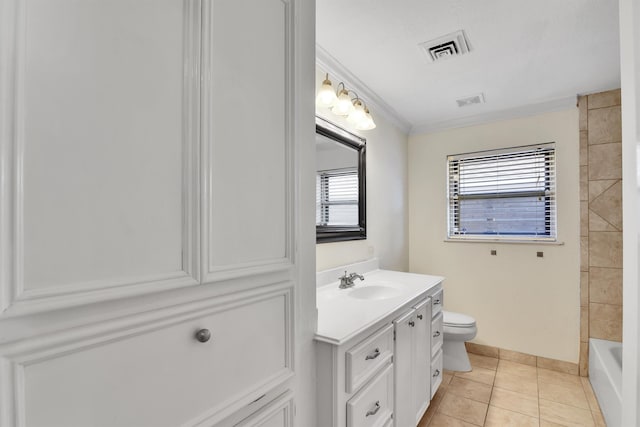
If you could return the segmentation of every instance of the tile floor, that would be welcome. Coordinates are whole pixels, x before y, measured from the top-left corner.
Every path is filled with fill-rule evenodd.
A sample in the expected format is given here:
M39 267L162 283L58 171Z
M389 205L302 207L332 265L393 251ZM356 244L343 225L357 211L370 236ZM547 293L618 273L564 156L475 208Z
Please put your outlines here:
M469 354L473 370L469 372L458 372L444 371L443 382L418 427L471 427L475 426L494 427L551 427L560 426L599 427L606 426L588 379L527 365L474 354Z

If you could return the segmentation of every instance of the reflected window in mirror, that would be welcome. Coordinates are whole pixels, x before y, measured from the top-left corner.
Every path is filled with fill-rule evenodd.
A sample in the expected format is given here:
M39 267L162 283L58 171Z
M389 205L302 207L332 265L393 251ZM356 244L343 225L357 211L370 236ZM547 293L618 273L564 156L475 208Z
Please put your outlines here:
M317 116L316 121L316 221L317 243L364 239L366 238L366 187L365 183L366 171L366 141L359 137Z

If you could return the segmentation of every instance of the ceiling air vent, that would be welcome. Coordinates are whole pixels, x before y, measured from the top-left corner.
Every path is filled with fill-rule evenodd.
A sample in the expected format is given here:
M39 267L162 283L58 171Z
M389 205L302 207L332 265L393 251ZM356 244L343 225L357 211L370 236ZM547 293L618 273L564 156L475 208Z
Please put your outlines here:
M436 39L418 44L424 51L431 62L435 62L468 53L472 50L463 29Z
M458 107L463 107L477 104L481 104L485 103L484 93L479 94L463 98L456 100Z

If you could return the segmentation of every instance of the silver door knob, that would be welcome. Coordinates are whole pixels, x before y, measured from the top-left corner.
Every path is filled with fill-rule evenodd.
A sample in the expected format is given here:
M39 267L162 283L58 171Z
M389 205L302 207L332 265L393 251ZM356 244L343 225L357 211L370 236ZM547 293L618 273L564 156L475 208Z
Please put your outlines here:
M202 343L208 342L211 337L211 332L207 329L201 329L196 332L195 336L198 341Z
M413 321L409 321L408 324L409 326L413 327L415 326L415 322Z

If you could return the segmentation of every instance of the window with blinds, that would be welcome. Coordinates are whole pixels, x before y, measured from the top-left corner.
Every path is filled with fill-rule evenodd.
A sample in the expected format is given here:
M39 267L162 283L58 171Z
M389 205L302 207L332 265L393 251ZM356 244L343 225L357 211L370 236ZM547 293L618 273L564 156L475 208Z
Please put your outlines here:
M556 237L556 194L555 147L553 143L448 156L448 238L455 239L548 240L554 241Z
M358 180L358 172L357 168L347 168L334 170L318 171L316 177L316 226L357 226L359 221L358 210L359 195Z

